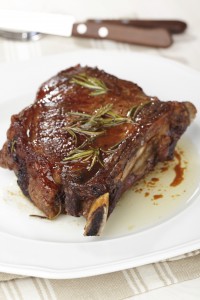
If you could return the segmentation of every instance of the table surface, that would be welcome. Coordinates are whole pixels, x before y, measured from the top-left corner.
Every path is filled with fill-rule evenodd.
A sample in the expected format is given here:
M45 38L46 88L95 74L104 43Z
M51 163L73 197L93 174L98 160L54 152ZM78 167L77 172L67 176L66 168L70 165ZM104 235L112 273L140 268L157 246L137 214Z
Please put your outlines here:
M192 300L196 300L200 299L200 278L196 278L198 279L195 279L184 282L154 290L150 292L143 294L138 295L127 299L131 300L179 300L177 299L186 300L190 299Z
M161 19L168 18L181 19L185 21L189 24L186 34L174 36L174 45L168 49L154 49L137 46L131 46L119 44L117 45L111 42L92 41L79 41L76 39L72 39L64 41L63 38L49 36L33 44L23 44L17 43L14 47L12 42L0 39L0 62L10 62L22 60L58 53L63 53L71 50L83 48L116 49L129 51L139 51L146 53L158 54L164 57L167 57L190 66L200 71L200 58L199 54L200 44L200 19L199 14L200 4L199 0L167 0L128 0L118 1L112 0L106 1L84 0L84 8L82 0L68 0L66 5L66 0L41 0L29 1L23 0L19 1L9 0L0 0L0 9L12 9L55 12L60 13L69 13L74 15L79 21L88 18L152 18ZM200 278L199 278L159 289L130 298L135 300L176 299L200 299Z

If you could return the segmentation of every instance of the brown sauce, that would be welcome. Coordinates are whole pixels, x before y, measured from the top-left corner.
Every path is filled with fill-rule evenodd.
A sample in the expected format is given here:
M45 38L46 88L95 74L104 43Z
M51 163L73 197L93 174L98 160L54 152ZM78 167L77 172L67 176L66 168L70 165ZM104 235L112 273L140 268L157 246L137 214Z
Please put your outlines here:
M147 187L154 187L159 180L159 178L154 177L150 179L151 180L146 183Z
M165 190L164 187L157 189L158 194L155 194L151 196L151 191L151 190L155 188L159 182L160 181L158 173L154 173L156 174L149 179L150 180L144 179L143 181L144 187L141 188L137 183L134 189L135 193L144 193L144 197L149 197L150 195L153 201L160 199L164 197L161 193L166 192L166 188ZM188 162L184 160L184 153L180 148L177 152L176 150L174 156L175 158L172 167L175 172L175 175L172 181L169 185L169 186L174 187L179 186L177 185L181 184L184 179L184 174L186 167L187 163ZM163 163L163 165L157 171L161 173L166 172L170 169L170 164L173 163L168 161ZM173 195L172 198L176 197L181 195Z
M184 173L185 167L184 169L181 165L181 154L183 153L179 154L176 150L175 154L176 160L177 158L177 163L174 168L175 173L175 177L171 183L171 184L169 185L174 187L180 184L184 179Z
M162 173L168 170L169 168L169 166L163 166L160 170Z
M150 179L152 180L150 181L154 182L158 182L159 180L159 178L154 177Z
M156 194L158 195L154 195L153 198L155 200L157 200L164 197L163 196L162 194Z

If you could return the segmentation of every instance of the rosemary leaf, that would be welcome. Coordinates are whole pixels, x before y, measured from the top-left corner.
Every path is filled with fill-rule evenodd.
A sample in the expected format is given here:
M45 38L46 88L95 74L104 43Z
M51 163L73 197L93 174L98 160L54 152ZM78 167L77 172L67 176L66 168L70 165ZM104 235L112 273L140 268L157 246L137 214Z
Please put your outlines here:
M59 205L58 211L56 215L50 218L49 217L40 215L32 214L29 215L30 217L34 217L42 219L53 220L57 218L61 213L62 209L62 206L60 202Z
M96 111L93 115L91 115L87 122L82 126L85 128L89 128L96 124L97 126L97 123L100 128L103 125L104 119L100 118L106 115L111 109L112 108L112 104L108 104L105 106L101 107L98 109Z
M89 114L78 112L70 111L72 112L67 112L67 115L76 116L83 118L87 118L86 119L91 117L91 115Z
M132 117L134 114L138 106L139 105L134 105L136 106L130 107L132 108L128 111L127 116L128 117L132 118Z
M28 215L31 217L34 217L42 219L49 219L45 216L33 214Z
M64 161L73 161L82 160L82 162L86 162L90 160L92 161L88 167L88 171L90 171L92 169L96 162L98 162L103 166L104 166L103 163L100 158L100 149L98 148L89 148L91 149L82 150L78 149L73 151L73 153L69 153L68 157L64 158L63 162Z
M77 144L77 137L75 133L72 129L73 128L65 127L65 129L74 139Z
M104 106L103 106L96 110L96 111L92 116L92 118L98 118L103 116L110 112L113 107L113 106L112 104L108 104Z
M71 128L66 128L67 131L73 136L77 139L76 137L76 133L82 134L90 136L97 136L101 135L106 131L94 131L84 130L80 128L82 127L69 127ZM70 133L72 132L73 134Z
M102 152L110 154L114 153L122 142L123 141L121 141L117 143L108 149L107 150L101 149Z
M97 155L93 155L91 163L88 169L90 171L93 167L95 164L97 160Z
M108 89L103 81L95 77L89 76L86 74L85 73L81 73L81 74L74 75L71 80L71 83L74 83L92 90L95 90L89 94L92 96L95 96L105 94L108 90Z
M92 156L96 153L95 152L94 150L96 149L90 149L86 150L78 150L73 152L75 153L70 154L69 152L69 157L68 155L65 159L64 157L64 161L75 161L80 159L87 158L90 156Z
M97 90L93 92L90 93L91 96L96 96L101 95L106 93L105 90L101 89L103 90Z
M145 102L137 106L133 106L129 111L127 115L129 117L134 121L135 121L136 117L141 110L147 105L151 102L150 101L146 101L148 102Z
M86 139L81 145L75 148L68 153L68 156L70 156L76 153L78 153L89 143L90 139Z

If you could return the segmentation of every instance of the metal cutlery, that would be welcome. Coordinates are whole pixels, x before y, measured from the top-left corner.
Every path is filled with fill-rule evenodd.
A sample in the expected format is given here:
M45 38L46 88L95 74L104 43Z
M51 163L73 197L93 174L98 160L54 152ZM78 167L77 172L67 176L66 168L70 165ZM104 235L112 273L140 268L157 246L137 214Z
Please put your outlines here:
M0 10L0 35L7 38L26 40L36 40L41 37L40 33L59 35L67 37L73 36L71 37L91 38L105 40L111 40L119 42L154 47L169 47L172 43L172 37L171 33L180 33L184 31L186 27L186 23L176 20L115 20L88 20L84 22L75 22L75 18L72 15L47 13L4 10Z

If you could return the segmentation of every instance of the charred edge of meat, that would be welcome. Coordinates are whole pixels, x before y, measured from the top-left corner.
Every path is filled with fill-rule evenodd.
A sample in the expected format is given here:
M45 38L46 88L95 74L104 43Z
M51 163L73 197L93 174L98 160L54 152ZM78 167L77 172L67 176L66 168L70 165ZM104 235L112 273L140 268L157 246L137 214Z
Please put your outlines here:
M108 215L109 199L109 193L105 193L94 201L89 210L89 212L87 218L86 225L84 229L84 235L87 236L96 236L100 235L103 230L107 220Z
M30 196L28 190L29 177L27 171L27 169L25 163L21 160L18 159L19 164L19 168L16 175L17 175L17 182L22 191L24 195L30 199Z

